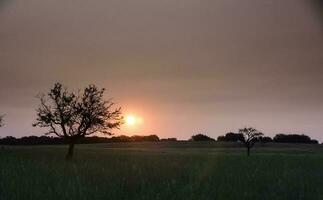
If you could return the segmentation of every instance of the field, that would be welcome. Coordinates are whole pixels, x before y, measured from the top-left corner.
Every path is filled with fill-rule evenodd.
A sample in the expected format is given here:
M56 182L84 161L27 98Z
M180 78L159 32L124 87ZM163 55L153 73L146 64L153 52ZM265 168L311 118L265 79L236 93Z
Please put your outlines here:
M77 145L74 160L66 162L64 158L67 146L35 146L5 147L0 150L0 200L16 200L25 199L36 200L67 199L71 200L94 199L140 199L153 200L162 199L171 200L175 199L196 200L221 199L228 200L272 200L323 199L323 147L319 145L285 145L275 144L258 145L248 158L244 149L235 144L174 142L176 143L144 143Z

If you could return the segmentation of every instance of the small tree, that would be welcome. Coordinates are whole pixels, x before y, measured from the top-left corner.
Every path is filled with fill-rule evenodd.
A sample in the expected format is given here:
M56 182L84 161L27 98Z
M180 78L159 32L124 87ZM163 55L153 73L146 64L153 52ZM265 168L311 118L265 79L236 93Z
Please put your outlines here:
M242 134L243 136L243 138L241 140L247 149L247 154L249 157L250 153L250 150L259 139L262 135L263 137L263 133L262 133L251 127L247 128L239 129L239 134Z
M47 95L39 95L40 105L37 110L37 118L33 126L49 128L45 135L54 134L59 137L64 138L69 145L68 152L65 159L71 159L73 155L74 145L78 140L89 135L100 132L105 134L112 135L111 130L115 128L119 128L123 122L123 118L121 115L121 108L113 109L114 103L109 100L105 102L103 96L105 89L99 89L94 85L90 85L84 89L83 94L70 92L59 83L56 83Z

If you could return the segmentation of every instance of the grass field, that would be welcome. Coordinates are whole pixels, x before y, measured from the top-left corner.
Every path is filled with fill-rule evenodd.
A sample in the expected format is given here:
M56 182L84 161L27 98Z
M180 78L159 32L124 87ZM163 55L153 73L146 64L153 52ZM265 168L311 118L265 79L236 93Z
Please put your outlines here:
M0 200L30 199L34 200L67 199L106 199L110 200L123 199L142 199L151 200L164 199L168 200L177 199L193 200L203 199L238 200L243 199L272 200L323 199L323 147L319 145L260 145L253 151L250 157L246 156L245 150L233 144L209 143L197 143L180 142L176 143L149 143L77 145L74 160L69 162L64 161L66 146L6 147L0 151Z

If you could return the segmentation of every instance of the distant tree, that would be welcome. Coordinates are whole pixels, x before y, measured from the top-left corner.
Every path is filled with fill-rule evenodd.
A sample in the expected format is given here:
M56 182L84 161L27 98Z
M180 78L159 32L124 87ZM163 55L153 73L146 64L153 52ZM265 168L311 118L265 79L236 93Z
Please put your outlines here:
M142 136L135 135L131 137L131 141L134 142L158 142L160 140L158 136L156 135L154 135Z
M243 135L242 141L245 146L247 149L247 154L249 157L250 153L250 150L259 139L262 135L263 137L263 133L262 133L251 127L247 128L239 129L239 133Z
M94 85L90 85L84 89L83 94L70 92L59 83L56 83L47 95L43 94L39 96L40 101L40 105L37 111L37 118L33 126L48 128L48 132L44 133L47 135L54 134L59 137L64 138L69 145L68 152L65 159L71 159L73 155L74 145L80 139L98 132L110 135L112 134L110 131L115 128L119 128L123 122L123 118L121 115L121 108L113 109L114 103L109 100L105 102L103 96L105 89L99 89Z
M239 133L234 133L230 132L228 133L224 136L220 136L216 139L219 141L231 142L235 142L242 141L243 139L243 135Z
M259 136L259 142L264 143L268 143L273 142L273 139L270 137L265 136L261 136L260 138Z
M5 137L1 139L0 138L1 144L6 145L13 145L17 144L17 139L15 137L11 136L6 136L8 137Z
M166 142L176 142L177 140L177 138L164 138L159 141Z
M190 140L191 141L215 141L215 139L211 138L208 136L201 134L196 134L198 135L193 135Z
M274 142L281 143L301 143L316 144L319 142L316 140L311 139L309 136L302 134L303 135L295 134L278 134L273 138Z
M115 136L110 138L109 141L110 142L131 142L131 137L123 135L119 135L121 136Z

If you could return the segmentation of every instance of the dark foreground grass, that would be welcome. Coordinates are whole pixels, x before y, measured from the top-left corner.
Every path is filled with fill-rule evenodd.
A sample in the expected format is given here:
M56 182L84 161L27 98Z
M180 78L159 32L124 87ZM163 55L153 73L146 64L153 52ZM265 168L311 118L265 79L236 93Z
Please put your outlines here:
M64 162L65 146L41 147L10 147L0 151L0 200L6 200L29 199L33 200L44 199L48 200L59 199L79 200L86 199L106 199L110 200L123 199L144 199L151 200L164 199L169 200L176 199L195 200L200 199L247 200L272 200L323 199L323 153L286 152L281 153L277 150L273 153L259 150L250 157L239 151L225 152L211 148L146 148L117 148L105 148L105 145L78 145L75 158L72 162Z

